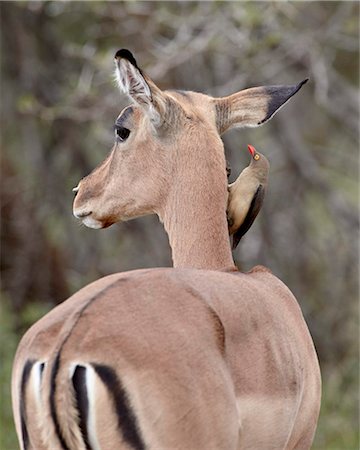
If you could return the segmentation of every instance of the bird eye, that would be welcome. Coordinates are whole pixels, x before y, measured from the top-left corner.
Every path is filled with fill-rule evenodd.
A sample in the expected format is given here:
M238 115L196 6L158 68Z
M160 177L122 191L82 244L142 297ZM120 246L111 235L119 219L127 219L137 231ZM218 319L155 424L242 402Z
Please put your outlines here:
M254 157L255 160L259 160L260 158L259 154L255 154Z
M130 130L126 128L122 127L115 126L115 136L117 141L122 142L126 140L130 134Z

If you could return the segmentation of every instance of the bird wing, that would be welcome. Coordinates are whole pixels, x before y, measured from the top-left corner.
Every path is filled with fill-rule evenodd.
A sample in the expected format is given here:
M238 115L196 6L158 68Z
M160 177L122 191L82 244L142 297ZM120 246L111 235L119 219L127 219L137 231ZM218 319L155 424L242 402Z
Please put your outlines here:
M245 218L238 230L234 233L232 247L233 251L236 248L242 237L249 229L253 223L261 208L264 199L265 193L265 187L260 184L257 189L251 202L249 209Z

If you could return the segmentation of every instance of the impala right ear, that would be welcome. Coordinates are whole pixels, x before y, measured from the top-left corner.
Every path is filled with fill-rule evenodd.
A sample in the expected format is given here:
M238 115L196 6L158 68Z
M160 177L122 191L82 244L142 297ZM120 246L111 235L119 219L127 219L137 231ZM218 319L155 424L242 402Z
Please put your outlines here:
M116 77L120 90L128 95L138 104L145 109L154 125L157 125L161 123L161 117L165 116L166 104L166 98L162 92L149 77L144 74L138 66L134 57L130 51L125 49L121 49L115 54Z
M291 97L295 95L308 80L307 78L296 85L263 86L246 89L227 97L214 99L216 114L216 124L220 135L232 127L255 127L261 125L271 119L280 108L287 103Z

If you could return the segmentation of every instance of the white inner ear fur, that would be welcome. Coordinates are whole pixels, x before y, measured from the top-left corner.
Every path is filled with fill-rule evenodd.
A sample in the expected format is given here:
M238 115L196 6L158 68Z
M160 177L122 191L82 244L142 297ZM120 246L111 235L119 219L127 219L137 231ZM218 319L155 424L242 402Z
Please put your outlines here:
M152 98L151 92L149 87L140 72L135 66L125 59L121 59L116 65L116 77L119 86L122 91L129 95L133 97L139 96L147 103L151 102Z
M129 96L137 103L144 108L149 115L152 123L156 126L161 122L159 113L154 106L151 89L138 69L126 59L122 59L119 61L115 61L116 68L115 73L116 80L121 91Z

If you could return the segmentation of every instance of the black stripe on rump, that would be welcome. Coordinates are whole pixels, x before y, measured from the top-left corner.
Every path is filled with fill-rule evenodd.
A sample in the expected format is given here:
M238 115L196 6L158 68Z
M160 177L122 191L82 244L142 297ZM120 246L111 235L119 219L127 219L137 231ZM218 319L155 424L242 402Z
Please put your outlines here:
M51 374L50 391L49 399L51 416L55 427L55 431L63 449L66 450L70 450L65 441L62 435L61 430L56 411L55 397L56 395L56 379L58 372L60 364L60 353L58 353L56 357L53 365Z
M112 368L104 365L93 364L94 369L106 387L109 393L109 395L113 400L117 416L118 416L118 424L125 441L135 449L138 450L145 450L145 445L142 438L134 411L132 409L126 392L120 380Z
M77 365L72 378L73 385L75 392L75 396L77 409L79 413L80 427L84 442L87 450L91 450L91 446L90 446L87 426L87 422L89 409L89 403L87 394L86 381L86 367Z
M26 423L26 404L25 397L26 387L30 374L32 368L35 362L34 360L28 360L25 364L23 369L21 381L20 396L20 411L21 427L23 446L24 450L27 450L29 445L29 436Z

